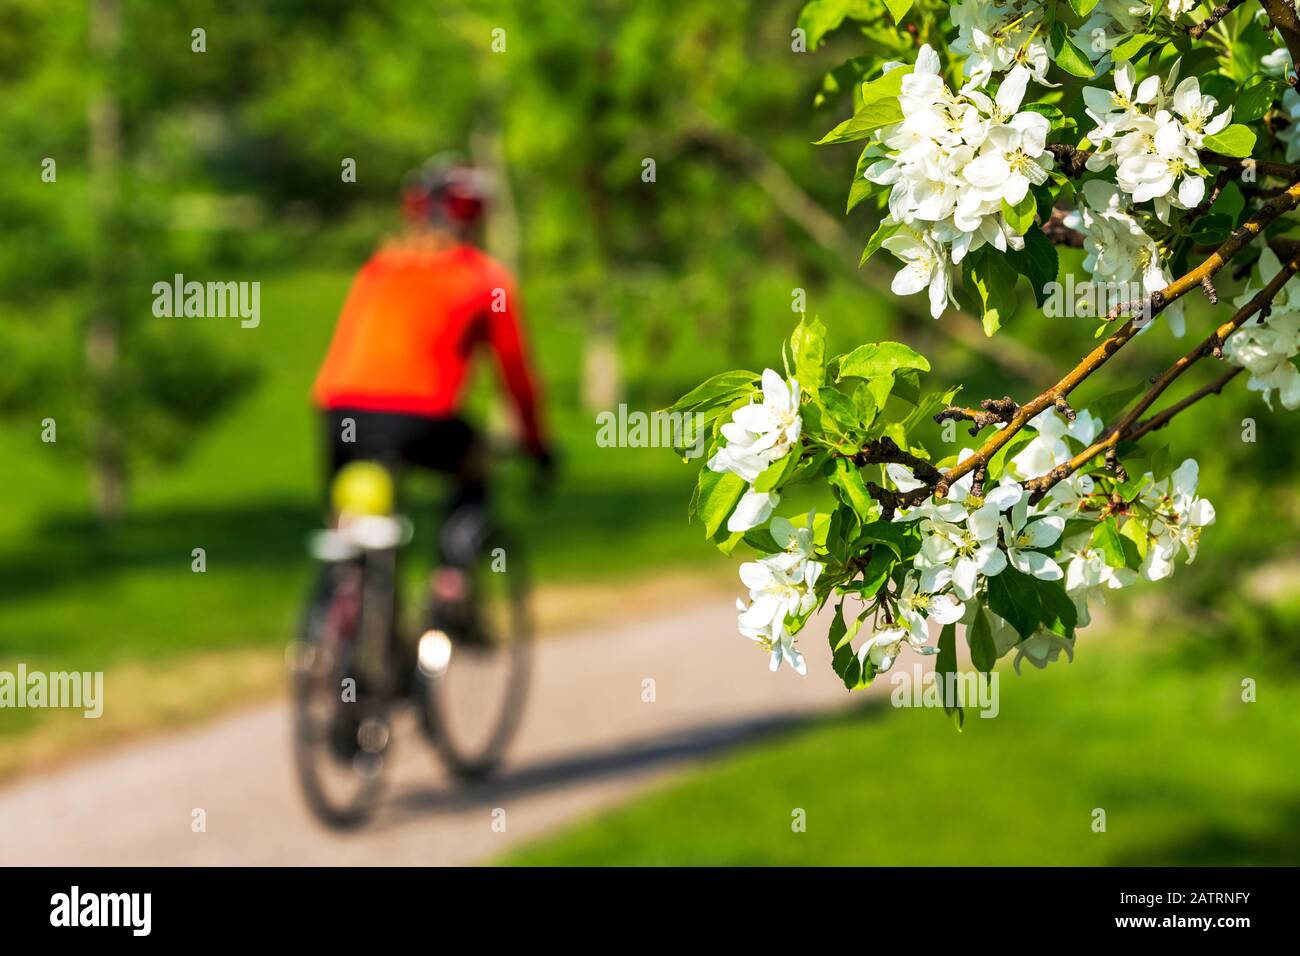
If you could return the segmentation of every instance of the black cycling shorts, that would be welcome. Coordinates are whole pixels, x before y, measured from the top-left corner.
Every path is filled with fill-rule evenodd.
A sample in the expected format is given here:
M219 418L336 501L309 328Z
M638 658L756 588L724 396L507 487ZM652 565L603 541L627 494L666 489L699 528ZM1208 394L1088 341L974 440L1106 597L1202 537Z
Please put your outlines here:
M460 418L432 418L407 414L346 409L331 409L325 415L327 457L330 478L346 463L358 460L376 461L394 470L409 465L458 476L464 473L466 460L477 445L477 434L471 426Z

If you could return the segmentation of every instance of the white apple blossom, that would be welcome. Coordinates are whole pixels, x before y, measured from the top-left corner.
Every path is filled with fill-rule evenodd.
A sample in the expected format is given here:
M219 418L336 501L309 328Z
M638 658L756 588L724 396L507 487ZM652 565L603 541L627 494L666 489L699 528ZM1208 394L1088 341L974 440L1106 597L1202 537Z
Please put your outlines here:
M1286 47L1279 47L1270 53L1263 55L1260 59L1261 69L1268 75L1279 78L1285 78L1292 65L1292 61L1289 51Z
M1029 638L1016 645L1017 655L1013 662L1014 670L1019 676L1021 660L1026 660L1035 667L1041 670L1058 659L1062 651L1066 652L1069 661L1073 662L1073 640L1061 636L1045 629L1040 629Z
M803 424L799 412L800 390L797 380L785 380L771 368L762 373L762 401L748 404L735 411L730 421L721 426L720 433L727 441L706 464L712 471L734 473L751 485L729 517L727 527L733 533L757 527L767 520L780 500L779 492L758 492L751 486L768 466L784 457L798 442Z
M891 282L891 291L898 295L910 295L928 288L931 315L938 320L949 304L955 304L946 252L931 235L908 230L897 233L884 240L883 247L906 263Z
M742 582L749 590L751 603L747 606L737 599L738 625L741 634L757 642L770 653L770 668L776 671L784 661L801 675L807 673L803 657L794 646L794 638L787 627L788 619L808 614L817 604L813 588L824 566L811 558L813 551L811 521L808 528L797 529L784 519L778 518L773 521L772 534L782 552L742 564L739 571Z
M892 627L876 632L863 643L858 650L858 657L864 668L869 662L877 673L889 670L896 659L903 643L909 640L909 631L900 627Z
M1073 599L1078 614L1077 627L1086 626L1091 620L1089 602L1095 599L1105 604L1105 591L1118 589L1135 583L1139 577L1137 571L1127 568L1116 568L1107 563L1103 554L1091 544L1092 530L1086 530L1065 540L1059 556L1066 562L1065 575L1065 586L1067 594Z
M1031 187L1046 182L1053 159L1046 151L1046 140L1051 125L1044 115L1031 111L1018 112L1030 74L1022 67L1016 67L1003 81L993 102L981 93L973 91L967 95L993 120L975 158L965 166L961 175L974 188L964 190L957 203L953 222L964 231L974 231L991 203L1015 205L1023 200Z
M1060 580L1065 573L1052 558L1038 549L1048 548L1059 540L1066 520L1060 516L1050 515L1030 518L1027 499L1022 498L1010 511L1009 518L1004 516L1000 518L1003 542L1008 562L1019 571L1044 580L1053 581Z
M978 590L979 578L998 575L1006 566L1006 556L997 546L1000 514L1021 500L1023 489L1016 483L1001 484L984 495L973 494L973 474L968 473L950 487L945 500L939 504L928 502L907 512L908 520L919 518L923 545L914 559L914 567L922 572L918 587L929 593L938 592L950 583L960 601L970 601ZM972 453L964 449L957 459L962 461Z
M909 631L909 639L914 647L923 647L928 640L927 620L933 620L942 625L957 623L965 613L965 605L954 593L942 591L951 581L951 573L945 579L939 576L934 586L938 593L922 589L920 582L915 575L909 574L906 578L897 603L899 615Z
M1007 474L1018 480L1025 480L1045 475L1055 467L1070 460L1072 453L1065 439L1068 435L1084 446L1090 445L1100 432L1101 423L1088 409L1077 413L1074 421L1068 421L1052 407L1032 418L1027 425L1037 433L1008 463Z
M1096 490L1094 481L1089 475L1076 473L1057 482L1037 506L1037 513L1058 514L1070 519L1092 519L1097 516L1088 513L1086 509Z
M1173 562L1184 549L1187 553L1187 563L1194 561L1202 529L1215 521L1215 510L1208 500L1196 496L1199 468L1195 459L1187 459L1166 479L1150 482L1141 492L1139 500L1151 513L1148 529L1148 550L1141 569L1142 576L1153 581L1169 577L1173 572Z
M743 532L762 525L769 518L780 501L779 492L758 492L751 487L742 496L728 519L727 528L730 532Z

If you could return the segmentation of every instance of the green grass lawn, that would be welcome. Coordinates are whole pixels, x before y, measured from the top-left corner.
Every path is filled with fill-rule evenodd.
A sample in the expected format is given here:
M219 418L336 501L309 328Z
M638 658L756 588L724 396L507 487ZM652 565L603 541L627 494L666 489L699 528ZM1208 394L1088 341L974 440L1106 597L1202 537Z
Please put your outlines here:
M908 865L1295 864L1300 861L1300 678L1229 661L1196 665L1151 644L1151 633L1083 640L1075 664L1002 676L1000 717L969 720L959 735L940 712L867 707L740 752L632 803L518 852L503 862L526 865ZM1242 678L1258 680L1258 703L1241 702ZM806 812L806 832L792 832L795 808ZM1106 811L1104 834L1091 829L1096 807Z

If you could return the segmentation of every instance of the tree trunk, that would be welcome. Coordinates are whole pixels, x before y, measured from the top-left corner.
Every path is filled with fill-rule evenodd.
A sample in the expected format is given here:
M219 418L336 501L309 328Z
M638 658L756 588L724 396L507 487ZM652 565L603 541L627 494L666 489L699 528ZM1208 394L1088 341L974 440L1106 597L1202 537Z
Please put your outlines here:
M115 398L118 371L120 299L117 290L114 262L118 250L117 231L119 196L118 168L121 154L120 114L114 85L121 42L120 0L88 0L91 56L96 68L88 111L89 147L90 214L92 218L90 315L85 337L85 358L90 389L89 438L92 500L99 519L112 522L124 514L126 503L126 457Z

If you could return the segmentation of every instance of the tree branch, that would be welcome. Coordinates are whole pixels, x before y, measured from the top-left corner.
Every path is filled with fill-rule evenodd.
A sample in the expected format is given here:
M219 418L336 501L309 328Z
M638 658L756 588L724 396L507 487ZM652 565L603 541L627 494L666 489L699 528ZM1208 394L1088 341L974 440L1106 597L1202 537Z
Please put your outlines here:
M1030 501L1037 501L1057 483L1084 466L1099 454L1110 454L1119 442L1133 439L1138 419L1174 381L1196 362L1208 355L1219 355L1224 341L1258 312L1266 315L1272 302L1282 288L1300 269L1300 256L1290 260L1279 273L1227 322L1158 376L1151 386L1131 409L1097 441L1065 463L1054 468L1045 475L1026 481L1024 486L1034 494ZM1148 424L1142 434L1154 427Z
M1288 76L1288 82L1295 86L1297 81L1296 68L1300 66L1300 19L1291 0L1260 0L1261 5L1274 26L1281 35L1291 57L1293 67Z
M953 483L974 469L987 466L992 457L1037 414L1065 400L1074 389L1103 365L1147 324L1140 316L1129 320L1090 352L1069 372L1055 384L1019 408L1005 427L992 434L977 451L945 472L935 486L893 496L897 507L914 506L932 495L942 497ZM1276 218L1300 205L1300 182L1264 204L1202 263L1161 290L1150 295L1141 303L1149 308L1152 317L1193 289L1200 287L1203 280L1211 278L1254 239ZM1295 269L1300 260L1295 259L1252 300L1252 305L1268 291L1267 303ZM1216 333L1218 344L1257 308L1234 324L1241 313Z
M1227 0L1227 2L1218 5L1205 20L1188 27L1186 31L1189 37L1194 40L1199 40L1225 17L1235 9L1243 4L1247 0Z
M1128 440L1135 441L1152 431L1162 428L1179 413L1207 396L1219 394L1230 381L1245 370L1243 366L1235 366L1216 380L1150 418L1135 424L1129 433Z

